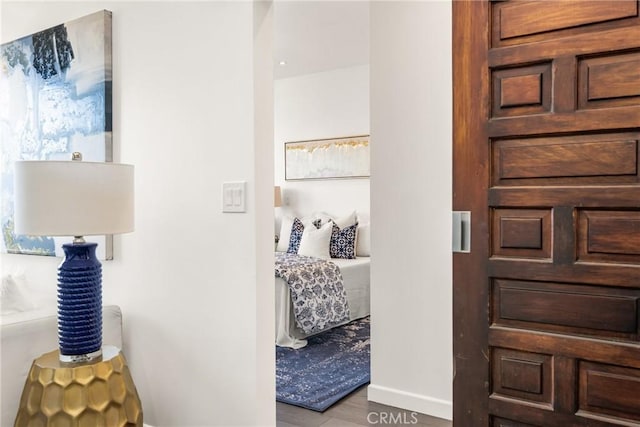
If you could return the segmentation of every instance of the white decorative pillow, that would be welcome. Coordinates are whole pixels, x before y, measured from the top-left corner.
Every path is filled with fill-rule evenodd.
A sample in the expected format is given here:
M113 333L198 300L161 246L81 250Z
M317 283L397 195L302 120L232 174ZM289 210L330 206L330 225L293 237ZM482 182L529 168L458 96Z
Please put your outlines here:
M26 293L25 285L26 281L23 276L17 276L7 275L2 277L2 281L0 289L0 310L2 315L31 310L36 308L35 304L29 299Z
M301 255L326 259L330 259L330 252L329 252L331 236L332 235L333 223L329 222L318 228L312 226L310 227L305 227L300 243L298 254Z
M295 218L287 215L283 215L281 219L281 226L278 243L276 247L276 251L281 252L287 252L289 246L292 226Z
M341 230L350 226L356 223L357 220L356 215L356 211L354 211L349 214L345 216L337 218L334 218L333 221Z
M356 248L356 256L361 257L368 257L371 255L370 242L370 223L358 225L357 237Z

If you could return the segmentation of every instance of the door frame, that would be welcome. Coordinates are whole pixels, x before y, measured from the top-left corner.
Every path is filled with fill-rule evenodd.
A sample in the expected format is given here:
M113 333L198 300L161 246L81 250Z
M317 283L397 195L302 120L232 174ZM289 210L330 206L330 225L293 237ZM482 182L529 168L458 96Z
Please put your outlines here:
M488 39L489 5L486 0L478 1L452 1L453 35L453 211L471 211L471 249L469 253L453 253L453 426L488 426L489 360L488 342L489 292L486 261L489 253L489 223L487 204L489 173L489 153L487 147L488 132L485 124L489 113L489 95L486 90L489 79L487 61Z

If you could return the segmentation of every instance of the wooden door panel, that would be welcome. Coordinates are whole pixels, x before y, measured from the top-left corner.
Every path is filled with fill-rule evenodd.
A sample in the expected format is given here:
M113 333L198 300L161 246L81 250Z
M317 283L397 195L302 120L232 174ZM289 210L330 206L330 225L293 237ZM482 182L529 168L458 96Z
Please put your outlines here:
M491 141L492 186L586 185L595 184L628 184L640 182L640 176L638 167L640 133L623 132L615 134L604 134L511 139L495 139Z
M580 361L579 366L579 412L584 416L599 416L605 418L612 417L634 421L640 421L640 370L616 366Z
M492 257L508 257L538 259L543 260L551 260L551 250L552 230L551 225L552 211L548 209L496 209L492 211L492 228L491 239Z
M553 404L552 367L553 360L552 356L502 348L494 348L492 352L492 364L494 368L492 372L492 380L491 399L517 399L542 408L551 409Z
M578 229L577 238L578 248L577 261L582 262L613 263L631 263L636 265L640 264L640 211L634 210L599 210L579 209L578 214Z
M553 332L571 335L584 335L614 337L621 340L637 342L640 336L638 302L640 298L640 290L599 286L592 286L543 282L530 282L515 280L494 279L493 283L492 296L492 325ZM597 312L593 307L598 307Z
M640 52L613 54L600 55L596 57L583 57L578 59L578 86L579 108L602 108L616 106L638 105L640 96Z
M492 117L504 117L543 113L551 111L552 87L552 75L551 62L547 61L537 64L495 70L492 74L492 89L493 93L492 106Z
M541 263L537 261L504 259L491 259L486 271L492 277L506 277L517 280L529 280L533 278L538 281L580 284L587 283L593 285L612 286L624 288L638 288L638 266L621 264L615 265L604 265L593 263L578 263L571 265L561 265L550 263ZM615 283L611 277L616 277Z
M640 9L638 1L509 1L454 2L454 210L472 210L471 254L454 254L454 426L640 426Z
M497 47L507 44L517 44L543 40L549 38L556 38L587 31L601 31L605 28L602 24L608 22L616 26L632 24L638 17L638 3L628 1L588 2L582 5L575 1L562 1L548 4L538 1L519 1L517 2L497 2L492 5L492 46ZM619 22L626 19L629 23ZM609 21L618 21L614 23Z
M611 28L605 31L589 32L558 38L553 38L536 43L527 43L502 47L496 47L487 52L488 65L493 68L504 67L508 65L517 66L521 64L536 63L552 59L557 60L567 56L580 57L586 57L590 55L610 55L638 50L637 41L640 35L640 18L636 18L626 26ZM586 2L590 0L572 0L576 2ZM601 2L606 4L606 0Z

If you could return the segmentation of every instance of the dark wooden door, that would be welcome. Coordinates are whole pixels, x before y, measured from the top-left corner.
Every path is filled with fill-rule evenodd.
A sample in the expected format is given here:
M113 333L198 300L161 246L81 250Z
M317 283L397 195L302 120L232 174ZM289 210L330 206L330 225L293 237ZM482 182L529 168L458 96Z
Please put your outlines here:
M458 427L485 426L520 427L623 426L640 426L640 143L640 22L638 1L453 1L454 140L454 210L471 210L471 252L454 254L454 425Z

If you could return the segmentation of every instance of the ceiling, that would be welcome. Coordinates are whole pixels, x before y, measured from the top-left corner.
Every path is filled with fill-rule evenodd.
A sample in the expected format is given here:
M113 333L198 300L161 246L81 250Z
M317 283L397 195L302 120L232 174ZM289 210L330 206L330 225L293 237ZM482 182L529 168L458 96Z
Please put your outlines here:
M283 1L275 0L274 5L274 79L280 79L369 63L369 1L338 1L328 0L306 1ZM286 61L286 66L279 65L280 61Z

